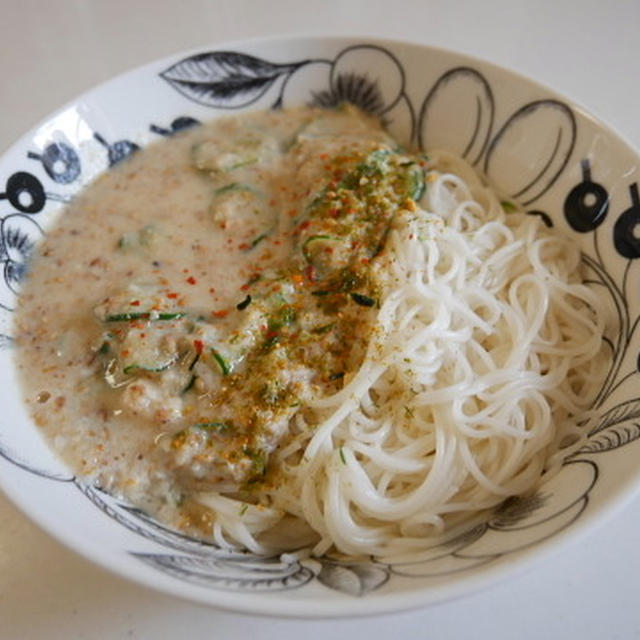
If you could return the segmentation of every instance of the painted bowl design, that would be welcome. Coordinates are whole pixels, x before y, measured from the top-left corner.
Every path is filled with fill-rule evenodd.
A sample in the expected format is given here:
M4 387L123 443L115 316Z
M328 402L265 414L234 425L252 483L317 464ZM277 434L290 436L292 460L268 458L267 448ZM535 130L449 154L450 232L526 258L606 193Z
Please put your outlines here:
M575 104L514 73L454 53L406 43L318 37L241 43L182 54L139 68L90 91L45 120L0 157L0 393L4 411L0 424L0 486L21 508L60 541L111 570L149 586L196 601L237 610L280 615L363 615L420 606L468 592L526 565L567 538L599 522L640 485L636 459L640 452L640 292L637 286L640 264L639 156L618 137ZM612 345L613 359L594 406L600 419L582 448L565 459L561 471L528 499L510 498L484 520L444 546L435 546L406 564L346 563L331 557L305 560L231 552L163 528L138 510L78 481L48 450L22 405L12 362L12 313L31 252L65 202L96 176L152 141L228 112L258 108L273 109L300 104L331 106L348 100L382 119L397 139L424 148L443 147L461 155L491 179L499 189L522 202L529 213L573 236L580 245L591 285L608 298L621 330Z

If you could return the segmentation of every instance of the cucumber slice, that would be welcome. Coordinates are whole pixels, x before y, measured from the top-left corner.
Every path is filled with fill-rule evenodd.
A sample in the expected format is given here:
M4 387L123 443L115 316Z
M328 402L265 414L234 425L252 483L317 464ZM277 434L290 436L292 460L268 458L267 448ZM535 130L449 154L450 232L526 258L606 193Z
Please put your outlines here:
M422 167L416 163L411 163L406 166L405 180L407 195L415 201L419 201L425 193L426 187L424 173Z
M214 172L227 172L267 160L280 153L278 141L273 137L248 133L229 142L221 142L217 140L206 140L196 144L192 148L192 163L198 170Z
M140 320L160 321L173 320L183 318L186 314L183 312L167 312L145 311L139 312L125 312L107 315L104 320L107 322L122 322Z
M150 224L137 231L125 232L120 238L118 242L118 248L123 251L137 252L152 247L159 237L159 231L155 224Z
M214 191L214 195L218 196L223 195L230 192L248 192L253 194L259 197L263 197L263 194L257 189L251 185L244 183L237 182L233 182L223 186L219 188Z
M127 374L141 371L158 373L167 370L178 361L179 357L176 340L165 331L145 327L141 329L135 328L130 329L121 344L119 350L119 362L123 372Z
M229 362L215 349L211 348L211 354L214 359L218 365L221 371L223 376L227 376L231 371L231 366Z

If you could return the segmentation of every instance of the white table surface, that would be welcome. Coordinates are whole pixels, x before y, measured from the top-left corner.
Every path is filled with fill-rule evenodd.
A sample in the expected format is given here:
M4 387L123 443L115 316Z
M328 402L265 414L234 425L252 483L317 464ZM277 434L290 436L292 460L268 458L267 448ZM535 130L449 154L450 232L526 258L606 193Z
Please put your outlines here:
M129 68L180 50L257 36L303 33L335 33L402 38L458 50L517 70L569 96L614 127L636 147L640 149L640 2L633 0L482 0L316 0L254 0L0 0L0 152L49 112L82 91ZM596 531L541 563L529 572L483 592L423 610L376 618L332 621L300 621L236 615L179 601L124 581L97 568L56 543L24 517L0 493L0 639L53 639L179 638L183 639L251 637L284 640L410 638L536 638L624 639L640 637L640 551L640 497Z

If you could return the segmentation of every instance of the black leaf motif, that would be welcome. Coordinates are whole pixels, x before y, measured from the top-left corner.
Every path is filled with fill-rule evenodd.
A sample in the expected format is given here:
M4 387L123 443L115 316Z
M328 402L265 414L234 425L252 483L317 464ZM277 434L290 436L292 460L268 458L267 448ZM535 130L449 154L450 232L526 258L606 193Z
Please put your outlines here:
M317 576L318 581L332 589L355 596L362 596L384 585L389 578L389 571L385 568L376 565L354 564L341 564L325 562Z
M527 496L513 496L505 500L496 510L494 517L491 522L491 526L495 528L506 528L513 527L520 522L545 505L548 497L538 493Z
M125 525L133 531L150 539L166 547L175 549L186 553L210 556L227 559L242 560L253 558L251 552L221 548L211 543L198 539L168 528L151 518L140 509L120 503L118 507L125 513L130 515L134 518Z
M183 534L163 527L148 517L139 510L124 504L95 488L78 481L76 484L79 490L96 506L104 513L131 531L162 546L184 552L203 555L214 555L226 558L233 557L244 558L251 556L245 552L236 552L223 550L205 542L191 538Z
M246 106L258 100L279 77L290 74L308 61L289 64L276 64L242 53L227 51L218 51L199 54L183 59L160 73L161 77L184 96L202 105L221 108L237 108Z
M589 435L591 436L610 427L610 426L619 424L628 420L634 420L640 417L640 397L620 403L609 409L602 415L599 423L591 431Z
M70 482L74 481L74 476L57 469L48 469L44 467L39 467L22 457L21 453L15 451L10 447L0 442L0 459L3 459L16 466L24 470L40 477L56 481L65 482Z
M577 453L599 453L618 448L640 438L640 424L636 422L630 425L619 425L608 428L589 440L587 444L580 449Z
M133 556L163 572L188 582L231 591L252 591L256 592L279 591L298 588L312 580L314 573L297 562L289 563L274 561L268 565L267 561L255 562L221 561L215 558L209 557L143 553L132 553Z

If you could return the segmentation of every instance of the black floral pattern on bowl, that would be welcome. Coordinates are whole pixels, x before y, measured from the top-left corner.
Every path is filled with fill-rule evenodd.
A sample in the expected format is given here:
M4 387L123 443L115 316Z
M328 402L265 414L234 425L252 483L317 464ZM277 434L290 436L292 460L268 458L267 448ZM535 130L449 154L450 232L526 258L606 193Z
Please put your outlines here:
M612 399L623 386L636 381L640 366L640 353L627 365L640 322L628 303L630 266L640 255L640 201L637 183L628 184L630 206L621 212L612 211L607 187L598 181L587 158L572 159L579 131L573 108L556 98L540 99L519 106L500 122L496 122L497 100L493 86L480 70L463 65L446 69L427 90L419 106L408 97L404 67L393 51L377 45L355 44L339 51L334 57L275 62L236 51L208 51L179 60L158 74L170 91L178 91L186 101L217 109L244 109L271 94L270 108L280 108L294 101L327 107L348 101L383 119L391 128L402 120L408 141L423 148L440 144L440 119L449 116L447 106L454 99L459 106L460 128L447 146L486 173L506 193L530 207L529 213L552 225L549 214L533 206L571 169L579 166L583 180L564 193L564 214L569 227L576 233L593 235L593 251L582 255L592 285L611 298L621 331L611 345L613 361L593 407L600 416L583 447L565 458L561 472L531 495L511 498L446 544L437 545L406 562L344 561L334 557L301 560L294 555L266 557L225 549L170 530L147 517L143 512L73 478L45 472L25 461L8 443L0 442L0 457L26 471L38 474L44 482L65 482L86 496L105 516L154 546L126 551L146 565L174 578L209 588L248 592L300 589L314 581L352 596L364 596L402 577L435 577L467 571L536 544L571 526L588 509L589 495L601 475L596 455L627 445L640 437L640 396L612 404ZM78 184L82 173L82 153L70 145L51 141L41 152L27 151L24 159L39 162L51 183L47 192L40 179L21 166L6 179L4 192L0 194L0 232L0 255L4 279L0 289L0 312L11 313L31 251L44 232L35 217L52 201L66 200L55 190L62 185ZM546 130L552 143L516 182L501 183L500 167L509 161L508 149L530 127ZM612 240L615 260L626 261L621 282L615 279L600 250L602 224L608 215L616 215ZM126 138L111 143L97 131L93 138L103 151L105 168L117 164L140 147ZM151 131L164 137L200 123L190 115L177 114L166 126L155 123L150 113ZM0 348L12 345L10 335L0 335Z

